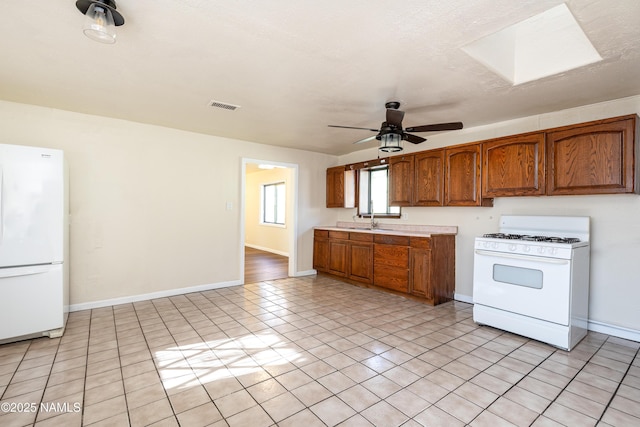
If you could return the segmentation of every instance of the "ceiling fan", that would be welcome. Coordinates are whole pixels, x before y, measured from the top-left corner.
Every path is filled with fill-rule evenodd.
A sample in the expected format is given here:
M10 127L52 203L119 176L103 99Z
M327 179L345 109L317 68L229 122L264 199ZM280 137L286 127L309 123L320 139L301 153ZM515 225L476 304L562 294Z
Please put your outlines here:
M403 130L402 123L405 112L398 109L401 103L395 101L385 103L386 111L386 121L382 122L380 129L376 129L346 126L328 125L328 127L366 130L376 132L376 135L354 142L354 144L364 143L376 139L381 141L380 150L387 152L396 152L402 150L401 141L405 140L416 145L427 140L426 139L406 132L433 132L463 129L463 123L459 122L443 123L409 127Z

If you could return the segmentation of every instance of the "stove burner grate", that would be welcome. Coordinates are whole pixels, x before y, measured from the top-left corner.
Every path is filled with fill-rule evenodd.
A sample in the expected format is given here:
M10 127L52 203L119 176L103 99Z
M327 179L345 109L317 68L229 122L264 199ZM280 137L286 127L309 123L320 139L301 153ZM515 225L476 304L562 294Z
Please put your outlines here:
M518 240L540 242L558 243L569 244L576 243L580 242L580 239L572 237L539 236L529 235L516 234L494 233L487 233L482 236L486 238L491 238L511 240Z
M493 233L488 233L483 235L483 237L491 238L506 239L515 240L519 240L526 236L525 235L517 234L494 233Z

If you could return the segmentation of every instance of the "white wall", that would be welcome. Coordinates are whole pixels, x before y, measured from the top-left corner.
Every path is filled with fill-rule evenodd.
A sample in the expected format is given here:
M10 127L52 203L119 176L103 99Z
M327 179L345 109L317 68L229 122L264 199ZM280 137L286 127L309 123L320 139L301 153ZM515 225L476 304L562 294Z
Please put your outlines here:
M242 157L248 157L299 165L298 223L296 232L298 253L296 272L303 273L312 270L313 226L335 222L336 213L325 208L325 170L337 163L337 157L320 154L204 135L166 128L27 105L0 101L0 143L37 146L64 149L70 168L70 201L71 219L70 246L71 304L78 308L87 307L88 303L133 296L155 294L180 288L239 283L242 247L240 211ZM226 210L226 202L232 202L232 210Z
M271 252L285 256L289 256L289 230L293 222L293 209L292 202L294 198L292 192L293 188L292 181L293 168L277 168L247 174L245 184L245 244L251 247ZM261 191L264 184L284 182L286 194L285 226L274 225L261 223Z
M488 208L448 207L413 207L401 209L409 217L405 220L398 220L394 222L417 224L454 225L460 227L456 242L456 296L466 300L472 300L473 246L475 237L487 232L497 231L499 217L503 214L559 215L585 215L591 217L591 265L590 320L594 326L600 323L640 332L640 195L601 195L597 196L568 196L495 198L493 207ZM427 142L416 146L407 143L406 152L412 152L526 132L640 112L640 96L629 98L475 128L465 129L461 131L430 136ZM345 164L377 157L377 149L372 149L340 157L339 164ZM338 209L340 220L351 222L355 209Z

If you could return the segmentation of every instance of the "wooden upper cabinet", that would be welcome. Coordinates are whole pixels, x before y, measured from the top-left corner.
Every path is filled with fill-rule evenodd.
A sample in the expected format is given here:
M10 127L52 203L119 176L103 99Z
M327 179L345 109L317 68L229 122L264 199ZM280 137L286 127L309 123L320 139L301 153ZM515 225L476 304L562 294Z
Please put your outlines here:
M638 173L637 115L631 115L615 118L591 122L582 125L560 128L547 133L547 195L590 194L625 193L639 192L638 185L634 183Z
M343 165L338 167L328 168L326 172L326 204L327 208L338 207L344 207L344 175L345 169Z
M482 142L483 155L482 182L482 197L517 196L540 195L545 194L545 137L544 132L532 134L520 135Z
M327 169L327 207L357 207L358 170L389 163L389 206L493 206L493 197L625 193L640 193L640 116L633 114L501 138L398 156Z
M345 166L339 166L326 169L326 208L352 208L356 206L356 177L357 171L354 169L346 169Z
M389 158L389 206L412 206L414 164L414 155L401 155Z
M479 206L484 205L481 196L481 153L480 144L469 144L461 146L445 149L445 200L444 204L447 206Z
M413 206L442 206L444 203L444 149L438 149L417 153L414 157Z

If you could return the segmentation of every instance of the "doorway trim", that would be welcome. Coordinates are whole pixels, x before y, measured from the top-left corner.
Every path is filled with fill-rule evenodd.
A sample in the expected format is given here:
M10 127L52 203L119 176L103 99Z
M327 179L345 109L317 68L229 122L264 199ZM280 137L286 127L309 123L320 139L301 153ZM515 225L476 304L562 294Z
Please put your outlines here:
M245 238L246 204L246 178L247 164L265 164L283 167L293 169L292 186L292 191L293 199L292 203L293 209L291 223L291 227L287 226L287 233L289 250L288 277L295 277L297 274L297 240L298 218L298 182L299 166L298 164L247 158L243 157L241 167L240 222L240 284L245 284L244 270L245 266L244 254Z

